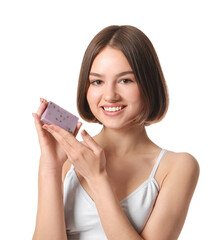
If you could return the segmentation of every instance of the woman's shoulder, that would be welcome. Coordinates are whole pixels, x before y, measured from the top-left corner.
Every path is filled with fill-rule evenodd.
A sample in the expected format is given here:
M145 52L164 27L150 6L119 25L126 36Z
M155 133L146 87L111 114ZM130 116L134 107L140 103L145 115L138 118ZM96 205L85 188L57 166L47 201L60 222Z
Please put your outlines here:
M170 164L171 165L170 167L171 171L174 169L182 169L183 171L188 170L195 171L199 171L199 164L197 160L192 154L185 152L177 152L167 151L167 157L166 155L167 160Z
M172 182L175 179L181 179L185 181L192 179L192 181L197 182L199 176L200 168L197 160L194 156L189 153L185 152L175 152L167 150L163 159L160 164L159 169L156 176L158 180L161 187L165 181L171 179Z
M192 180L193 182L197 182L199 176L200 170L199 164L197 160L192 154L185 152L177 152L167 151L167 153L165 157L165 162L167 170L167 176L170 177L171 175L171 179L177 179L175 178L183 179L183 181L187 181Z

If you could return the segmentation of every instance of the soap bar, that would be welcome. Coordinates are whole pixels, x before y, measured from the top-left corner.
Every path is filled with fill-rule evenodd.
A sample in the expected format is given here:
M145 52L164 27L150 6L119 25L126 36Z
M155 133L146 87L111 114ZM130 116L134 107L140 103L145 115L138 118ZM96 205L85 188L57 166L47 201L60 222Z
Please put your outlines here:
M58 126L64 129L70 133L73 134L75 130L78 121L78 117L77 117L64 109L57 105L51 101L49 101L47 107L43 113L40 120L44 124L53 124Z

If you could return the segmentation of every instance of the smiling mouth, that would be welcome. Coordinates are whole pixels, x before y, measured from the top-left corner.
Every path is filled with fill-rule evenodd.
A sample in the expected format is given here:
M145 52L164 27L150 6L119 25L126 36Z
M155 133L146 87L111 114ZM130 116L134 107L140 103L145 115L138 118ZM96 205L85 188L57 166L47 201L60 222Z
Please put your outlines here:
M127 106L120 106L118 107L101 107L107 112L117 112L121 110Z

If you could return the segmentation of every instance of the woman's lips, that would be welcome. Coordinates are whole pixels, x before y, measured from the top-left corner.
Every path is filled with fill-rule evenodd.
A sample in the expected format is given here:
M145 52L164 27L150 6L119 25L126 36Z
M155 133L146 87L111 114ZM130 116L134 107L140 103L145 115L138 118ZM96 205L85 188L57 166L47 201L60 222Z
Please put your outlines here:
M127 106L119 106L113 107L109 107L103 106L105 107L101 107L104 114L108 116L114 116L118 115L122 113L126 107Z

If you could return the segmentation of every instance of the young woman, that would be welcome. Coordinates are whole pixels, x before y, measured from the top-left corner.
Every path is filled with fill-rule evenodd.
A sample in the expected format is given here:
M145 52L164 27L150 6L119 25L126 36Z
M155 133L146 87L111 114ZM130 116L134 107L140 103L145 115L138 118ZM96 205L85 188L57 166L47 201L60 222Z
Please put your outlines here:
M77 97L77 105L80 116L87 121L102 124L103 128L96 136L91 137L85 130L81 131L83 142L79 142L75 137L82 124L78 123L74 136L55 125L42 125L39 120L48 103L43 98L37 113L33 114L40 144L41 152L39 171L39 194L36 227L33 239L50 240L80 239L85 240L137 240L141 239L150 240L174 240L178 238L184 223L190 202L196 186L199 174L199 166L194 157L187 153L177 153L163 149L151 141L148 136L145 127L159 121L165 116L168 106L168 95L165 81L156 52L147 36L136 28L131 26L110 26L98 33L89 45L85 53L80 73Z

